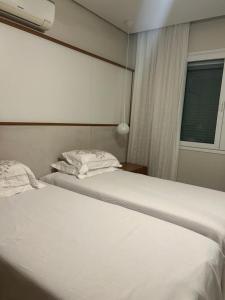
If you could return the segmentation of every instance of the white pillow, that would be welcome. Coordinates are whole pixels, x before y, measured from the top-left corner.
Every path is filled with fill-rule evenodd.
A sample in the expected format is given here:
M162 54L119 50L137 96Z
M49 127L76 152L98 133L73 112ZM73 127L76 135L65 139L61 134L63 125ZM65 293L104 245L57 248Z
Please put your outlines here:
M57 162L52 164L51 167L59 171L59 172L67 174L72 175L78 176L79 172L78 168L74 165L71 165L64 161L59 161Z
M98 169L90 171L85 174L84 175L80 174L77 176L79 179L83 179L91 177L105 173L113 172L118 170L118 168L113 167L110 167L106 168Z
M89 171L85 174L80 174L76 166L72 165L70 165L64 161L59 161L53 164L50 166L62 173L68 174L69 175L73 175L80 179L83 179L97 175L105 173L112 172L119 169L113 167L103 168L90 171Z
M23 164L16 161L0 160L0 197L6 197L14 195L35 188L40 188L44 186L44 185L40 183L36 180L35 176L31 170L26 166Z
M76 169L79 174L86 174L88 171L89 170L87 165L75 160L74 159L72 164L64 158L62 154L62 159L65 159L66 161L63 162L66 164L62 164L62 161L57 162L55 163L58 168L60 165L60 168L69 166L73 166ZM54 164L52 166L54 169ZM73 173L72 175L74 175ZM59 163L61 164L58 164Z
M89 171L99 169L110 167L117 167L117 168L121 167L121 165L115 156L114 156L110 153L104 151L96 150L74 150L72 151L63 153L62 156L68 163L73 165L77 167L78 169L80 174L85 174Z

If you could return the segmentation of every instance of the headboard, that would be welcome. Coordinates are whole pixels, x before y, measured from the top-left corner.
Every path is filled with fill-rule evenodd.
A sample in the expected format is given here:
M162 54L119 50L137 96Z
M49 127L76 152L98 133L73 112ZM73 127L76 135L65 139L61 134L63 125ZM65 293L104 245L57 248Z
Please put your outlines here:
M39 126L17 125L13 126L5 125L0 125L0 160L2 159L17 160L23 162L31 168L37 177L43 176L51 171L50 164L58 160L62 152L74 149L100 149L112 152L121 162L126 161L127 141L127 137L119 136L117 135L115 126Z

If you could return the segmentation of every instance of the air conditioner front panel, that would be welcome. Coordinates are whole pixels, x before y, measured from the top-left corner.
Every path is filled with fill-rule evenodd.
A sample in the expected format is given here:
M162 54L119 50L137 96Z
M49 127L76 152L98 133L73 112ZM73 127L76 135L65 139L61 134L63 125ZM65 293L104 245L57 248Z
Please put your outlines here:
M53 24L55 16L55 6L53 2L48 0L0 0L0 10L4 13L11 15L17 18L23 19L25 22L29 22L45 30L50 28Z
M44 21L45 19L49 21L52 20L54 20L55 14L55 4L48 0L32 0L34 1L28 0L21 0L18 2L22 2L23 4L24 10L28 15L35 16L35 18L39 19Z

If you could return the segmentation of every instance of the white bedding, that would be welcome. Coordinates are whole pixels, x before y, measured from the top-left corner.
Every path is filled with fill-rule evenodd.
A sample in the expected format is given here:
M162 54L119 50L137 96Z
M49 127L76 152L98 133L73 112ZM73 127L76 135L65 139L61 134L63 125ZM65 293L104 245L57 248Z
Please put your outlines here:
M221 286L223 263L223 256L217 243L203 236L175 225L114 205L80 195L52 186L48 186L40 190L31 190L23 194L0 200L0 299L21 300L169 300L222 300Z
M217 191L175 182L163 180L147 176L124 171L118 171L116 172L104 174L83 180L79 180L72 176L60 173L53 173L44 177L42 180L54 185L108 202L126 207L179 225L192 230L216 241L221 247L225 254L225 193Z

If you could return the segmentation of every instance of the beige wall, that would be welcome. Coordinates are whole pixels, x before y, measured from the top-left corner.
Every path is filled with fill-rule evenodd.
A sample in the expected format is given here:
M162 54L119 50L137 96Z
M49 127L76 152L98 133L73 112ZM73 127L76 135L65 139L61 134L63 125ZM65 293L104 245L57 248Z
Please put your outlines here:
M126 57L127 35L112 25L106 22L77 4L70 0L55 0L56 6L56 19L53 28L49 31L46 34L81 48L119 63L125 65Z
M216 154L196 151L182 150L180 153L178 173L178 180L183 182L196 185L220 190L225 191L225 155L221 154Z
M0 113L0 121L5 122L54 122L102 124L117 124L121 121L121 117L123 110L123 100L126 104L126 120L129 120L130 101L132 78L132 72L119 67L58 45L7 25L0 23L0 34L1 54L6 58L1 62L0 75L1 88L0 91L1 106ZM126 75L126 81L123 80Z
M189 50L189 52L203 51L216 49L225 48L225 17L221 18L220 18L203 21L192 23L190 29Z
M178 175L178 181L225 191L225 155L185 150L180 150L179 160ZM191 25L190 32L189 52L203 51L217 49L221 48L225 48L225 17L211 20L198 22Z
M1 142L0 153L0 159L17 159L25 162L34 170L37 175L42 175L49 170L50 163L57 159L59 154L64 150L76 148L91 147L104 149L110 151L116 155L121 161L125 161L127 148L127 140L116 135L115 127L65 127L46 127L36 127L28 126L25 130L23 126L15 129L19 132L14 131L14 127L7 128L8 132L4 134L5 130L5 126L0 126L0 138ZM123 32L76 4L71 0L55 0L56 6L56 19L53 28L49 31L46 34L63 41L114 61L121 64L125 64L126 58L127 35ZM31 138L35 136L35 143L27 141L28 147L24 146L18 146L18 142L22 141L26 136ZM31 157L24 149L29 149L32 144L36 154ZM43 152L47 155L40 166L38 163L40 160L39 154L43 157ZM14 149L22 149L19 155L13 152ZM52 145L56 145L57 151L51 149ZM39 149L38 145L42 145L44 147ZM39 138L43 140L38 144ZM52 143L46 144L46 140Z

